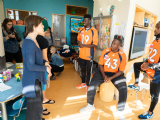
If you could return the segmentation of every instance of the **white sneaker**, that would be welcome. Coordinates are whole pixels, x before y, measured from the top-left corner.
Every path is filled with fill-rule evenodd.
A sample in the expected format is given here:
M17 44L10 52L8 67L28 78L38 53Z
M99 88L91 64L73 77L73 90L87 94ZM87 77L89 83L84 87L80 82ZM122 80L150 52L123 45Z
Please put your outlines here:
M95 109L94 105L92 105L88 104L87 106L79 110L81 111L78 112L83 113L95 110Z
M118 111L118 114L119 120L126 120L125 115L124 117L124 112L122 111Z

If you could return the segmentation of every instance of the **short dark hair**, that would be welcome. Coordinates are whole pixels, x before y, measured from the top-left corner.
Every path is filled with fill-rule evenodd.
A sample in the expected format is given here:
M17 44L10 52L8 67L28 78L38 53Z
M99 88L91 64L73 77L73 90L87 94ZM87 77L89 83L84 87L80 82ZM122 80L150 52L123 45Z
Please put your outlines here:
M86 14L85 13L84 18L89 18L91 21L91 15L90 14Z
M114 38L119 41L122 47L123 47L123 44L122 39L118 38Z
M34 15L30 15L25 18L25 22L26 32L28 33L33 32L33 26L37 27L42 21L44 19L42 17Z
M119 35L114 35L114 39L118 40L121 44L122 48L123 47L124 41L124 37Z

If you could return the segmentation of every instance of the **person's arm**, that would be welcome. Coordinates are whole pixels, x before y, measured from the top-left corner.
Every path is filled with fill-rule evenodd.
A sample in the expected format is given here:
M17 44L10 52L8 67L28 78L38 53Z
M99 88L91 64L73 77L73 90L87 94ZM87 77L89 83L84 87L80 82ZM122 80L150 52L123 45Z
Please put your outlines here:
M79 41L78 46L81 48L85 47L92 48L96 47L97 46L93 44L89 45L81 44Z
M150 64L146 62L145 62L141 65L141 69L145 71L148 69L159 70L160 70L160 63L154 63L156 64L152 63Z
M48 48L46 48L42 50L43 59L47 61L48 63L49 61L47 56L47 52Z
M108 78L105 74L104 70L104 66L99 64L99 69L103 77L104 81L104 83L107 79Z
M105 81L108 82L109 82L115 78L118 77L123 74L125 69L126 63L126 57L125 53L121 54L120 54L122 58L122 60L119 66L119 71L111 77L110 77Z
M45 66L48 66L51 70L51 67L49 63L50 63L47 56L47 52L48 48L46 48L42 50L43 61Z
M30 71L40 71L45 72L47 70L46 66L41 65L43 66L35 64L35 58L36 54L34 50L35 49L34 46L30 45L30 48L28 48L26 53L26 57L27 61L26 59L27 63L27 66Z
M10 38L16 38L14 37L16 36L11 34L7 36L3 36L3 42L5 42Z
M103 50L99 59L99 64L98 62L99 66L99 70L101 73L105 83L105 81L106 81L108 77L105 75L104 66L104 58L105 50Z
M106 81L108 83L115 78L123 74L123 71L119 71L111 77L108 77Z
M94 30L94 34L92 40L93 38L93 43L90 45L81 44L79 41L78 44L80 48L84 47L93 48L97 46L98 44L98 34L97 30Z

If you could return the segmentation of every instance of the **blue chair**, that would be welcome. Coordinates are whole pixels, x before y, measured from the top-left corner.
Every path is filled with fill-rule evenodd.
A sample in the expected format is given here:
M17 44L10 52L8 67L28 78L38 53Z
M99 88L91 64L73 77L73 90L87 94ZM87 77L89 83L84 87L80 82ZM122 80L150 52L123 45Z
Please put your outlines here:
M24 97L20 98L22 99L14 100L12 101L7 104L6 103L7 113L8 116L13 116L13 120L16 120L16 116L17 118L19 116L22 109L26 108L27 104L25 95Z

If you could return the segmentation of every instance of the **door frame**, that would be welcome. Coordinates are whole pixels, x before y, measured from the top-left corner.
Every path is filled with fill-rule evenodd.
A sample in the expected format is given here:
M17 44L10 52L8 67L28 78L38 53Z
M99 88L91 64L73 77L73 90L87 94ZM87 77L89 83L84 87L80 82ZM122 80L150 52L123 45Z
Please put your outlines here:
M52 32L54 32L53 29L53 15L59 15L64 16L65 20L64 21L64 37L66 37L66 15L62 14L58 14L52 13Z

